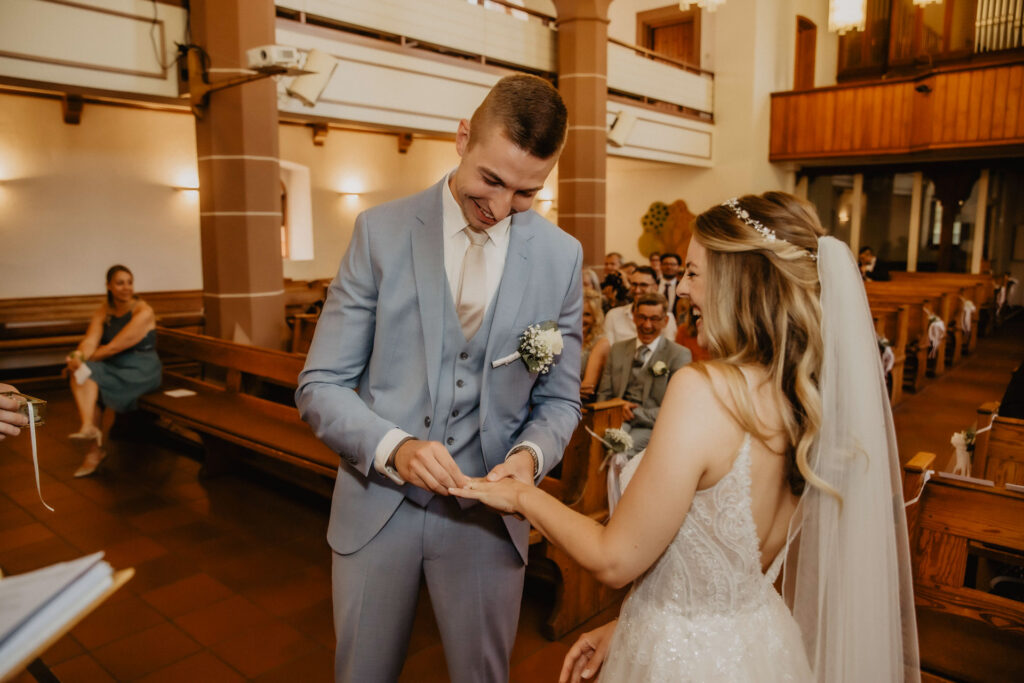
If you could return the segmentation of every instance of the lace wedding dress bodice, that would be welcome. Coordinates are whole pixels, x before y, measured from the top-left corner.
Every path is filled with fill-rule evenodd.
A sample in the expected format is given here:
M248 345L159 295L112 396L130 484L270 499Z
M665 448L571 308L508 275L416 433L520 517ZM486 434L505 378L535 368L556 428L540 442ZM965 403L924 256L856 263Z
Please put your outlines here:
M656 563L638 580L624 603L611 647L601 674L601 681L629 682L650 681L730 681L810 681L811 677L798 626L772 585L781 565L781 556L763 574L758 536L751 509L750 438L747 434L730 471L712 487L696 492L691 508L677 534ZM624 489L627 485L642 455L629 462L621 475Z

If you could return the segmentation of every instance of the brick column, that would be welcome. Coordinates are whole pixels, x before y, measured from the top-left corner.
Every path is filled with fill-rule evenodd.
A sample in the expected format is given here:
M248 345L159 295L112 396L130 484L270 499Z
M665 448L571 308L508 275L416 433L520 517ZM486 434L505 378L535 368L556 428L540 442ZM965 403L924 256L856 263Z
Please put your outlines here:
M282 348L286 335L281 247L281 219L276 86L270 78L210 93L208 105L196 121L200 193L200 220L206 334L272 348ZM209 54L209 67L217 70L244 68L246 48L275 43L275 10L273 0L191 0L191 24L194 41ZM211 83L237 75L224 70L210 74Z
M588 265L602 264L605 250L606 213L606 147L607 47L608 9L611 0L554 0L558 18L558 86L568 110L568 139L559 163L558 219L560 226L582 243L584 263Z

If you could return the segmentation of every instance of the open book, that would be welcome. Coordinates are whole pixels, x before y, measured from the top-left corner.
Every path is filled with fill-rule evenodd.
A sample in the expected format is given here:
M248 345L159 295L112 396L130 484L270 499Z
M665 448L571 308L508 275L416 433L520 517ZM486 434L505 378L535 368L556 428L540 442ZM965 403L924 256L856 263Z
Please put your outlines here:
M5 680L19 671L102 601L114 586L113 568L103 559L103 551L71 561L60 563L28 573L0 578L0 680Z

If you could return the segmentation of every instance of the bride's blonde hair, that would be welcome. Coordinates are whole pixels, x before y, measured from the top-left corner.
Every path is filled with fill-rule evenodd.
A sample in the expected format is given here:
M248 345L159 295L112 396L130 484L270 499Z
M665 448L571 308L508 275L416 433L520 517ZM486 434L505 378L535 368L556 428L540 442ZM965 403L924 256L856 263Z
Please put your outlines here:
M758 425L749 390L740 367L751 363L763 366L781 407L788 444L786 451L790 491L800 494L806 481L831 493L832 488L809 469L808 454L821 425L821 399L818 385L823 355L821 328L820 287L816 263L817 240L824 232L811 204L786 193L769 192L759 196L748 195L708 210L697 217L693 238L707 250L707 266L704 276L710 297L701 310L703 330L716 367L722 370L731 400L734 417L744 429L765 441L768 437ZM710 378L706 365L697 362L694 367ZM774 240L766 234L774 230Z

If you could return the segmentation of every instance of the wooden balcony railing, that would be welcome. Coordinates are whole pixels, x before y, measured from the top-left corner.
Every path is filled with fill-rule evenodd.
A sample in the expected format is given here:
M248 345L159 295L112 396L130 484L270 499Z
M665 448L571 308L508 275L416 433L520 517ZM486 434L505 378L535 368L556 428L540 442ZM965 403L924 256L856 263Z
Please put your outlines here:
M937 70L923 76L772 94L770 161L824 160L871 156L896 156L931 151L1005 147L1009 152L1024 143L1024 64L1024 60L1015 63L972 67L966 66Z

